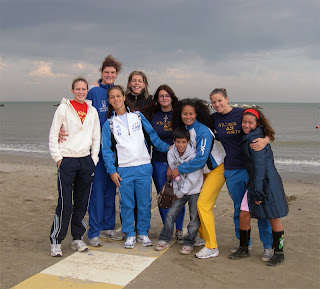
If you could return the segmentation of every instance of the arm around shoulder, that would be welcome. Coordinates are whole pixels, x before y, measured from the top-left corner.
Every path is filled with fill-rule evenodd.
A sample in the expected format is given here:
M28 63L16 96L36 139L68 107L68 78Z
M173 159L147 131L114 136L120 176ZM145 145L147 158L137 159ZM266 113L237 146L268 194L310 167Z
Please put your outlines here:
M92 136L92 137L91 156L96 166L99 160L99 155L101 140L101 133L100 122L98 114L95 108L93 107L92 106L92 110L94 114L94 124Z

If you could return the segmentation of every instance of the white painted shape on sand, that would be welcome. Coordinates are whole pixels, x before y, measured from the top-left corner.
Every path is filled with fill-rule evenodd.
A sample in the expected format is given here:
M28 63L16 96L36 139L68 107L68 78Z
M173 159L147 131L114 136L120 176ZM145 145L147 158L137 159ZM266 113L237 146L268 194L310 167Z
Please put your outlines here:
M77 279L92 281L125 286L151 264L157 258L125 254L114 253L94 251L88 251L90 252L83 253L77 252L54 265L42 271L41 273L64 277L76 278Z

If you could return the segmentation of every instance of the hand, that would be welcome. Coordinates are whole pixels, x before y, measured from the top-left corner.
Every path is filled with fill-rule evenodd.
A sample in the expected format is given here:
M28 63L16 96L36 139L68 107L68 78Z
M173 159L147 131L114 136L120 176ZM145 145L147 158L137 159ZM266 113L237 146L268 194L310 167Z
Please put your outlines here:
M120 181L122 181L122 179L118 173L116 172L110 175L110 176L112 180L116 185L117 187L121 187L120 185Z
M61 164L62 160L62 159L58 161L57 162L57 167L59 168Z
M180 174L177 168L176 168L172 170L171 175L172 179L175 179L179 174L180 176Z
M167 171L167 175L166 173L168 179L171 178L172 173L172 169L171 171L170 167L168 167Z
M65 132L67 131L65 131L63 126L61 126L59 134L59 138L58 141L59 143L67 140L68 133Z
M256 204L259 205L263 202L261 201L255 201Z
M89 86L94 86L99 87L99 83L97 81L89 84L91 85Z
M172 144L169 148L169 151L173 146Z
M253 141L250 145L250 148L254 150L255 151L260 151L265 148L265 147L269 142L270 141L269 137L264 137L266 138L258 138L254 140Z

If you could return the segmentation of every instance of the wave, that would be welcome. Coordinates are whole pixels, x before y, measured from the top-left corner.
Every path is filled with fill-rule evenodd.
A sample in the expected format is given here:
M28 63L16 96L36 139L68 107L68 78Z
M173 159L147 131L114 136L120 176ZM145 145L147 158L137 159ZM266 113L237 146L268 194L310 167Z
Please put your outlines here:
M320 167L320 161L314 160L300 160L288 159L276 158L275 161L276 164L287 165L305 166L314 167Z
M0 147L0 151L9 152L31 153L36 153L45 154L49 153L48 144L15 144L17 145L11 144L1 144Z

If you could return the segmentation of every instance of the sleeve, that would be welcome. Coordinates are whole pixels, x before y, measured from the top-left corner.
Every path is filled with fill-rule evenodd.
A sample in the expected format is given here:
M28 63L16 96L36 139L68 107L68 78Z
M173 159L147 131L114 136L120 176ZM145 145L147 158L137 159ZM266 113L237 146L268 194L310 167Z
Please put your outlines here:
M151 141L155 148L159 150L160 152L164 152L164 153L168 152L170 146L165 142L161 140L156 132L153 128L149 121L146 119L144 115L140 113L141 119L141 120L143 127L149 136Z
M102 142L101 149L103 158L107 172L110 175L116 172L116 170L114 158L114 153L111 149L111 132L109 124L109 123L108 119L104 124L102 130Z
M167 158L168 164L171 170L176 169L174 168L178 168L177 167L175 160L173 150L175 149L173 148L169 150L167 154Z
M91 86L90 84L89 89L86 99L93 101L93 91L95 90L91 89L95 87L96 86Z
M207 131L204 131L198 135L197 135L196 139L197 143L196 148L196 157L192 160L188 162L181 164L178 168L179 173L181 174L190 173L200 169L205 165L210 154L211 150L211 145L213 141L213 136L210 132L208 128Z
M60 104L55 113L54 116L50 130L49 137L49 147L50 153L55 162L57 162L63 158L60 151L59 144L58 139L59 141L59 132L64 120L64 111L63 106L64 105Z
M94 114L94 127L92 136L91 155L92 158L96 166L99 160L99 155L101 139L101 133L100 122L98 114L95 108L93 107L91 107Z
M265 180L266 164L266 149L264 149L260 151L255 151L250 148L250 152L255 172L254 181L255 187L255 191L252 197L254 201L262 201L266 196L263 190L264 180Z

